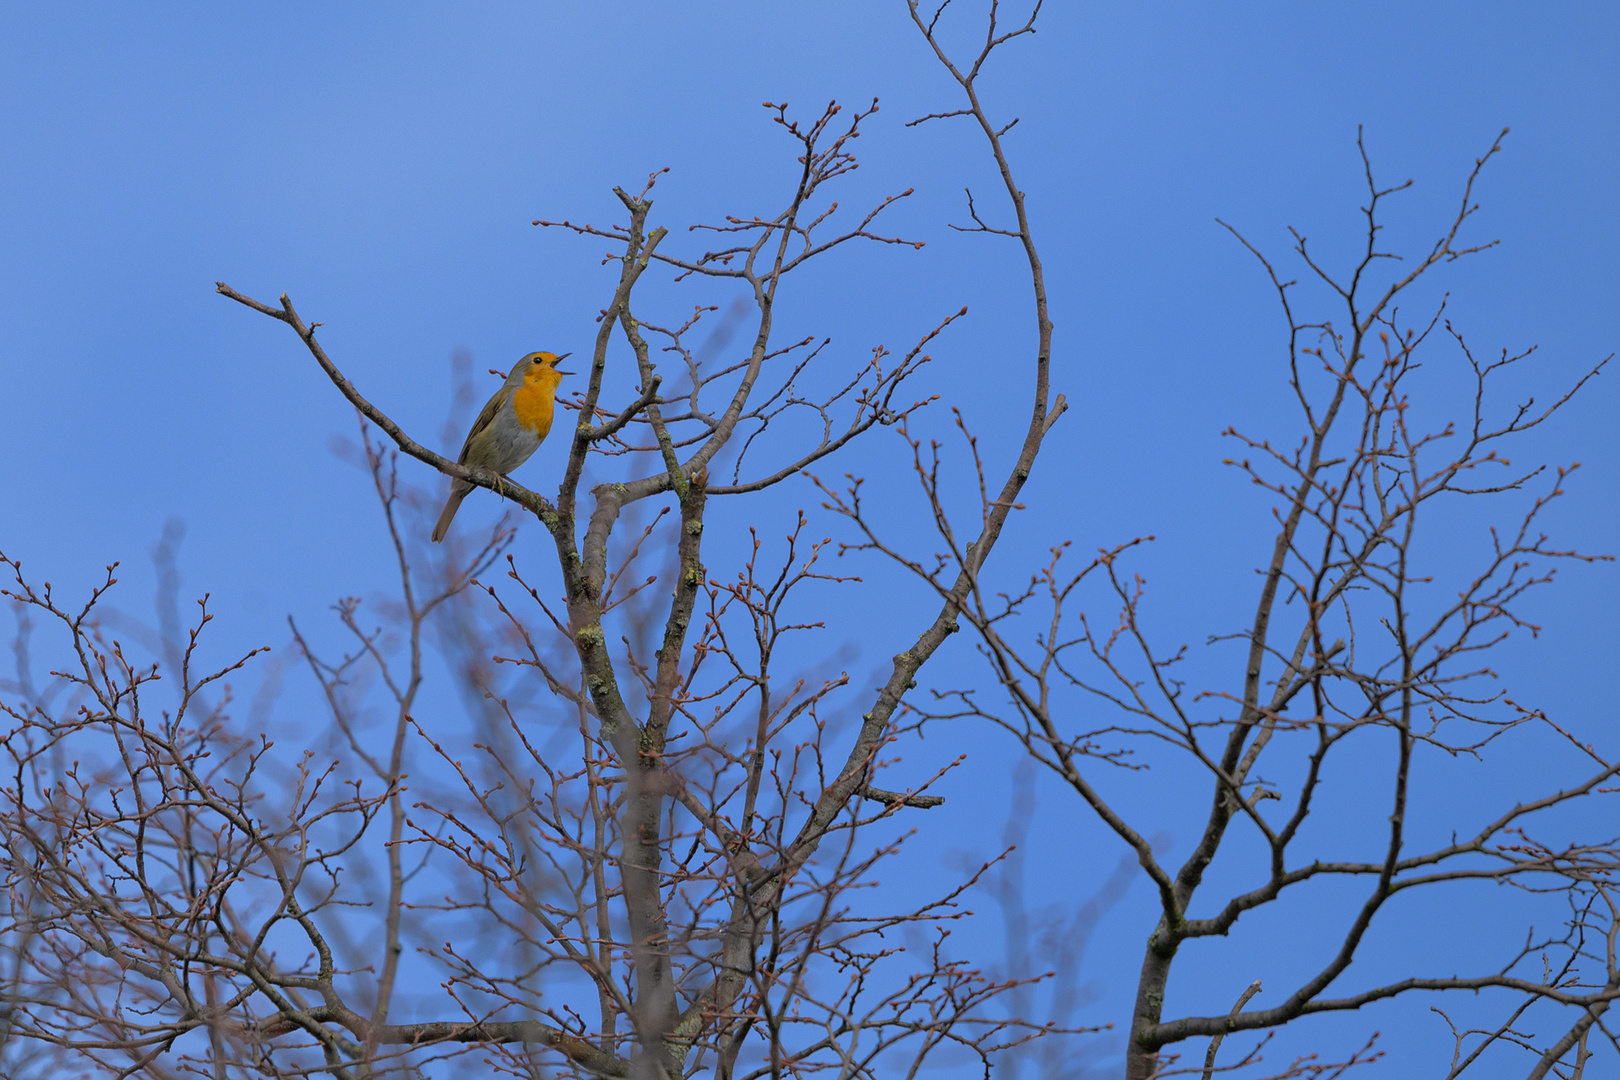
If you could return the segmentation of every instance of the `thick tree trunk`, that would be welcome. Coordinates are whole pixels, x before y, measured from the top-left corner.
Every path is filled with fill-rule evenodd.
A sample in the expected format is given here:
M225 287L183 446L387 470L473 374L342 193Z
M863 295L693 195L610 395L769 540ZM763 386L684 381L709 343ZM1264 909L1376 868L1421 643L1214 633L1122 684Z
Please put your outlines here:
M1125 1080L1147 1080L1156 1075L1159 1064L1159 1045L1152 1037L1161 1020L1168 975L1179 943L1172 938L1166 922L1162 919L1147 943L1131 1022L1126 1063Z

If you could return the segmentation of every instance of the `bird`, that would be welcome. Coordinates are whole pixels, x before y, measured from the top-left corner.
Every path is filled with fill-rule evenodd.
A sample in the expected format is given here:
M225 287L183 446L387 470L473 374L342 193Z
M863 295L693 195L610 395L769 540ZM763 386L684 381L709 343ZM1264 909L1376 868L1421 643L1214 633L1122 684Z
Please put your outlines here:
M504 476L519 466L536 451L551 429L557 388L563 376L573 374L556 367L572 353L555 354L543 351L527 354L512 369L501 388L488 400L473 424L457 460L460 465L486 469ZM431 535L432 542L442 542L463 499L474 489L474 484L457 478Z

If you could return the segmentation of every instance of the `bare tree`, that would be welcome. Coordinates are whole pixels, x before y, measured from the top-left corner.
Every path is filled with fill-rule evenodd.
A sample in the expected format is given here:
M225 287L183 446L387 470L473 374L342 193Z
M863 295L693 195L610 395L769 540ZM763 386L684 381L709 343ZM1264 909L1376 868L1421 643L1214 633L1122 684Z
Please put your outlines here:
M347 656L323 659L296 625L294 642L322 690L340 743L330 763L312 751L283 770L270 742L233 723L223 680L253 657L201 676L194 661L207 612L154 664L137 663L96 621L113 572L84 605L67 608L12 561L14 601L60 627L75 659L40 693L22 664L7 745L14 767L4 822L13 885L11 935L35 935L12 992L12 1036L77 1053L103 1071L365 1075L422 1069L465 1048L480 1048L493 1072L661 1076L912 1070L943 1045L988 1059L1041 1028L983 1008L1017 981L993 982L944 949L957 894L870 904L854 894L902 841L886 821L939 804L923 776L892 792L874 782L903 695L951 631L974 576L966 569L850 726L823 711L848 676L786 677L775 667L784 639L817 624L793 613L802 593L834 585L801 516L781 549L760 539L734 575L713 575L702 555L712 505L753 495L798 474L877 427L899 425L932 397L905 397L930 342L962 313L943 314L900 356L883 349L826 376L817 367L843 361L812 339L776 344L775 309L794 271L855 241L906 243L873 229L894 195L839 232L824 190L856 166L850 147L877 103L840 126L838 104L805 121L767 105L797 155L785 206L703 227L721 237L714 249L672 254L648 194L614 190L629 220L622 227L555 225L615 245L620 280L604 308L556 500L428 450L353 386L287 297L269 306L220 284L219 293L288 325L338 389L398 450L361 441L397 558L400 587L388 632L347 600L337 610L354 643ZM500 530L424 578L395 465L398 451L502 497L539 521L551 539L562 608ZM752 300L753 338L740 360L706 357L687 343L712 304L667 327L638 317L634 290L651 268L713 288L741 286ZM1048 404L1048 327L1033 244L1028 251L1042 313L1027 435L975 543L981 561L992 549L1062 403ZM436 618L481 723L471 749L417 718L425 650ZM884 942L899 927L931 927L932 945L904 954ZM775 436L802 414L820 436L796 447ZM498 633L468 611L473 584L506 627ZM660 507L627 542L617 528L644 503ZM495 679L487 659L504 645L520 676ZM413 745L437 759L424 780L407 771ZM168 709L152 713L155 680L179 683ZM428 966L441 992L423 996L409 966ZM510 590L483 580L504 555ZM672 565L640 581L643 564L665 552Z
M1557 561L1587 559L1541 537L1536 522L1568 472L1509 466L1499 447L1550 417L1576 390L1496 416L1492 380L1524 355L1479 361L1439 311L1412 326L1396 305L1430 271L1480 249L1462 238L1484 154L1435 246L1385 278L1378 212L1397 189L1368 182L1365 253L1342 275L1296 248L1332 309L1305 316L1296 286L1250 246L1281 301L1298 429L1282 440L1239 434L1238 468L1279 501L1253 619L1211 639L1240 653L1233 680L1196 689L1182 679L1187 649L1162 646L1146 622L1144 580L1125 568L1147 537L1111 545L1074 571L1060 541L1047 565L1008 589L990 559L1066 403L1051 391L1052 330L1041 258L1005 138L1017 121L991 117L978 93L991 56L1034 31L1040 4L1009 25L993 0L973 51L958 58L940 37L954 13L907 3L914 25L961 97L915 122L965 120L997 171L997 211L968 200L969 231L1016 242L1027 266L1030 346L1000 362L1025 383L1029 420L1008 461L990 463L957 413L977 518L954 522L949 450L917 433L929 347L965 311L949 306L900 329L914 345L853 360L814 336L781 343L775 323L797 269L874 244L914 244L877 228L893 194L841 229L831 195L876 107L803 117L767 103L794 156L779 207L691 227L714 243L680 252L653 214L654 173L636 195L614 188L625 225L535 222L609 245L618 270L577 395L556 499L433 452L360 391L286 295L270 305L219 283L220 294L286 325L361 419L354 456L371 480L396 561L397 592L382 603L336 605L347 646L335 651L299 622L277 664L306 668L322 698L321 736L296 755L266 736L262 702L240 721L228 680L262 656L205 666L206 598L189 627L179 616L170 574L156 632L108 610L114 567L86 600L68 603L6 556L18 642L5 696L3 1011L0 1052L11 1075L527 1076L915 1076L926 1064L1081 1074L1065 1036L1088 1032L1072 975L1088 935L1139 866L1157 896L1127 1038L1126 1075L1336 1076L1378 1057L1371 1042L1336 1060L1265 1064L1265 1038L1293 1020L1425 991L1496 990L1507 1011L1487 1028L1455 1025L1454 1077L1505 1046L1532 1050L1531 1076L1579 1073L1620 985L1612 888L1615 842L1571 840L1536 823L1574 800L1612 794L1619 766L1491 685L1483 660ZM971 861L938 896L877 884L949 769L883 781L886 747L945 720L999 726L1126 844L1127 864L1085 859L1075 908L1030 916L1015 851ZM878 428L898 431L941 544L925 555L887 539L856 478L813 481L852 537L835 549L925 583L936 595L868 694L832 661L803 671L793 641L819 628L828 591L849 586L806 516L773 524L760 493L865 449L859 469L878 468ZM1505 883L1557 908L1564 927L1457 975L1351 987L1347 971L1370 926L1397 892L1463 889ZM1331 958L1280 1002L1243 972L1237 1004L1199 1016L1165 1015L1172 964L1184 944L1240 932L1244 913L1327 880L1363 891L1353 919L1319 929ZM1414 759L1471 760L1535 732L1584 763L1565 785L1425 848L1407 842ZM1328 755L1370 740L1387 744L1380 801L1361 804L1383 841L1378 859L1346 854L1302 827L1322 801ZM1153 782L1165 754L1191 760L1210 780L1210 800L1179 867L1108 790ZM1416 524L1455 499L1516 499L1531 499L1477 567L1429 566ZM509 523L438 551L423 542L435 493L400 467L493 491L549 539L521 544ZM1471 383L1458 424L1424 427L1415 408L1418 359L1449 339ZM974 888L1001 902L1011 944L997 964L966 961L949 936ZM1268 865L1246 889L1211 899L1202 876L1241 837L1259 840ZM987 664L990 691L923 671L962 626ZM1042 917L1067 965L1039 1007L1028 946ZM423 715L438 657L470 722L458 726ZM643 319L644 280L696 289L684 315ZM710 568L717 522L744 523L752 539L733 566ZM30 644L48 627L57 657L41 677ZM1209 1039L1201 1069L1175 1056L1187 1039ZM1559 1017L1557 1037L1526 1034L1530 1013ZM1222 1064L1221 1041L1235 1032L1260 1037ZM745 297L700 341L731 293Z
M1505 990L1504 1019L1481 1029L1457 1029L1453 1077L1507 1043L1533 1052L1529 1076L1579 1074L1595 1030L1617 1042L1601 1020L1620 988L1613 872L1620 867L1620 846L1598 825L1598 838L1571 836L1553 813L1579 799L1613 797L1619 764L1499 687L1483 655L1514 630L1536 630L1521 614L1526 593L1553 580L1556 563L1594 558L1553 545L1538 524L1572 469L1513 466L1508 445L1548 419L1608 362L1600 362L1549 403L1500 407L1492 388L1531 352L1480 359L1446 318L1444 300L1414 324L1399 303L1430 272L1492 245L1463 240L1480 172L1502 147L1499 137L1469 173L1459 208L1428 250L1403 261L1380 245L1381 210L1405 186L1380 187L1365 151L1365 233L1361 256L1342 272L1320 263L1297 232L1295 249L1320 314L1307 314L1299 286L1237 232L1276 292L1286 324L1283 364L1299 410L1293 431L1268 437L1227 430L1243 451L1230 463L1276 499L1276 536L1261 565L1255 613L1244 626L1212 631L1211 646L1237 645L1228 682L1189 684L1187 647L1163 645L1148 623L1146 579L1126 567L1150 536L1112 545L1073 569L1065 541L1021 587L992 581L947 514L951 482L940 445L911 437L914 470L942 546L926 557L889 543L860 500L860 484L824 487L829 503L861 532L849 549L881 552L948 597L960 573L972 578L961 612L1001 694L969 686L936 690L932 704L908 702L917 723L981 719L1005 730L1129 848L1157 890L1157 924L1147 941L1128 1033L1127 1078L1214 1071L1220 1039L1420 991ZM1328 879L1361 888L1360 906L1346 922L1314 927L1328 954L1317 972L1256 1008L1257 981L1229 1012L1167 1017L1164 1006L1175 959L1185 946L1239 932L1244 914ZM1418 888L1463 912L1459 891L1480 883L1507 884L1543 899L1563 929L1531 936L1491 958L1466 958L1474 972L1357 986L1346 974L1373 922L1395 895ZM1414 847L1408 840L1413 760L1478 761L1511 732L1519 750L1565 762L1565 783L1484 820L1444 822L1450 842ZM1166 755L1186 757L1210 778L1209 807L1183 826L1198 842L1178 864L1168 862L1126 810L1123 783L1151 784ZM1524 500L1475 565L1422 545L1448 502ZM1303 830L1330 782L1328 767L1372 739L1384 749L1383 775L1339 770L1333 778L1354 787L1364 817L1323 836ZM1457 417L1429 425L1427 400L1445 389L1418 382L1419 357L1446 348L1467 377ZM953 65L915 4L912 17L966 91L965 115L996 139L973 87L987 58L1011 36L991 28L972 64ZM1249 886L1211 898L1200 886L1215 858L1253 839L1266 855ZM1204 1068L1176 1067L1162 1052L1199 1036L1212 1040ZM1372 860L1349 853L1370 830L1383 832L1382 855ZM985 493L979 447L958 416L966 453ZM1537 1038L1522 1026L1532 1009L1558 1033ZM998 230L973 215L975 229L1028 241L1027 226ZM1291 1069L1341 1068L1370 1059L1370 1047L1333 1066L1294 1064ZM984 515L999 504L982 493Z

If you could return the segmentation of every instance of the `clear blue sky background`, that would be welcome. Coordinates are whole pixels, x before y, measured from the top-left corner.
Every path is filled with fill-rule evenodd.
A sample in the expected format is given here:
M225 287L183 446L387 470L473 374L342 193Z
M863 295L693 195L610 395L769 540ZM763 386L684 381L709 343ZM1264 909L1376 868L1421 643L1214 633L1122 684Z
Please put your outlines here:
M284 640L287 613L314 624L335 597L387 588L390 570L366 480L328 449L353 416L286 329L213 294L216 278L267 301L287 290L362 391L431 444L445 415L451 349L471 348L479 372L539 347L584 350L612 287L599 244L531 228L537 216L606 222L623 217L609 190L667 165L655 215L670 225L773 209L785 190L788 149L758 103L883 102L858 145L863 169L839 196L850 205L915 186L889 226L928 247L850 251L798 285L781 338L819 332L853 355L879 343L898 348L964 302L973 312L937 349L929 386L963 409L995 455L1022 424L1027 299L1011 245L951 232L967 184L993 192L981 144L965 126L902 127L902 121L957 103L897 3L862 3L177 5L9 4L0 9L0 453L0 548L59 585L84 588L106 562L129 562L121 604L142 611L153 586L144 554L172 517L185 521L184 594L214 593L221 651ZM1341 260L1359 243L1359 123L1382 179L1418 181L1391 216L1390 246L1419 251L1453 209L1466 171L1504 125L1514 129L1480 186L1475 235L1501 247L1444 274L1455 322L1487 351L1542 346L1539 393L1565 382L1619 343L1620 12L1609 4L1057 4L987 79L990 107L1023 120L1008 141L1050 274L1056 325L1054 383L1073 403L1028 493L1032 509L997 556L1012 571L1065 537L1084 550L1151 531L1162 539L1143 564L1162 597L1165 638L1197 642L1240 621L1270 542L1265 503L1220 463L1224 426L1285 431L1276 300L1216 216L1280 257L1292 224ZM1581 568L1536 604L1547 632L1503 663L1516 695L1616 750L1605 675L1615 654L1616 571ZM1550 460L1586 464L1551 522L1559 538L1593 551L1620 552L1620 394L1606 374L1535 445ZM1291 1045L1332 1052L1381 1027L1398 1076L1449 1056L1439 1021L1411 1003L1321 1025ZM1105 923L1085 970L1101 995L1086 1022L1125 1021L1140 944L1151 925L1140 887ZM1087 872L1038 880L1054 896L1085 894L1119 854L1060 792L1041 789L1044 834ZM916 632L915 593L872 591L859 668L864 674ZM1171 1008L1222 1011L1255 974L1230 955L1189 964ZM988 852L998 841L1002 793L978 806L959 788L950 844ZM802 486L776 495L761 531L776 534L819 499ZM1397 935L1376 940L1370 973L1422 950ZM550 445L518 475L540 491L562 454ZM929 740L918 771L962 749L949 737ZM668 293L663 317L724 294ZM918 874L949 844L923 837ZM985 770L1002 776L1007 758L983 749ZM471 522L494 515L490 499L462 511ZM828 469L882 470L870 457Z

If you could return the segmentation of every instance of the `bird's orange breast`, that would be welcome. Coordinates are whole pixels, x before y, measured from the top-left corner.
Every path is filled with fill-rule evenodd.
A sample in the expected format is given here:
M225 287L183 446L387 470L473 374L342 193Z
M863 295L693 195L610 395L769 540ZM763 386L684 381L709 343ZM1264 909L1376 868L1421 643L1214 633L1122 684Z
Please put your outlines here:
M542 439L546 436L553 422L555 395L555 383L547 385L545 381L538 381L533 384L527 384L515 390L513 396L513 406L516 417L520 424L533 431Z

